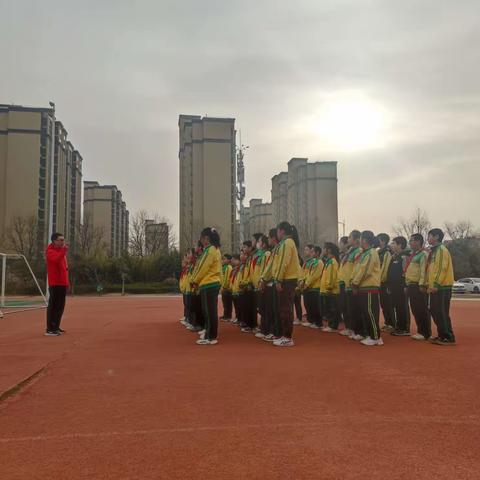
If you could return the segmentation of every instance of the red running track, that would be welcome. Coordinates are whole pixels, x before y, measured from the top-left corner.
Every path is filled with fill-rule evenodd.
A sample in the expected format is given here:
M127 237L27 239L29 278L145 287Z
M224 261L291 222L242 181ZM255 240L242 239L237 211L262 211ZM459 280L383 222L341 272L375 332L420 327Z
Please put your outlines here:
M385 347L367 348L340 336L297 327L294 348L280 349L222 323L220 343L213 347L195 346L196 335L185 331L178 321L181 310L178 297L71 298L64 321L69 334L58 338L41 337L44 311L7 316L0 321L0 392L38 371L38 376L0 404L0 479L8 479L383 479L479 479L480 404L480 301L454 301L453 316L458 342L457 347L443 347L387 336Z

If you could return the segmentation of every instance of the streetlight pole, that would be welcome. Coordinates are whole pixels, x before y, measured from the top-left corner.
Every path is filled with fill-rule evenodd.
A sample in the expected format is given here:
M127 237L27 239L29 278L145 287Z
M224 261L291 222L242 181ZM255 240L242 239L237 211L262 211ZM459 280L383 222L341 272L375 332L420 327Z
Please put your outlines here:
M54 160L55 152L55 103L50 101L49 104L52 110L51 116L52 120L51 133L50 158L50 169L49 188L50 192L48 208L48 235L47 242L50 242L53 232L54 203L54 184L55 178L54 174L55 158ZM48 274L47 276L46 283L47 286L46 291L46 296L49 300L48 280Z

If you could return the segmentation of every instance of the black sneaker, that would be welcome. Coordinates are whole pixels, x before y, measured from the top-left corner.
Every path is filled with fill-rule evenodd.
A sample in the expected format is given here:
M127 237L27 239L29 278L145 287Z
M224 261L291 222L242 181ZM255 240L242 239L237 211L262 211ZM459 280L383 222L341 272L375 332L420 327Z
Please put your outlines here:
M410 336L410 332L399 330L395 330L390 333L390 334L394 336Z
M47 336L60 336L60 333L56 331L49 331L47 330L44 335Z
M456 344L457 343L453 340L448 339L444 339L437 337L439 338L437 338L433 340L432 341L433 344L445 346L452 346Z

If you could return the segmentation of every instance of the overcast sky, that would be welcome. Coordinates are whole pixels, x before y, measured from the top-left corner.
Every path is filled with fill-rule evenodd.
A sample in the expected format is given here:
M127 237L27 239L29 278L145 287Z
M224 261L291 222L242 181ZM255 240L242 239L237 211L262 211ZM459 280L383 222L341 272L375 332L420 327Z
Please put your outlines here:
M399 216L409 216L417 205L425 209L435 225L447 220L469 219L480 227L480 2L476 0L243 0L239 1L187 0L81 0L0 0L0 102L47 107L52 99L72 141L84 157L84 179L118 184L132 213L143 207L178 222L178 117L179 113L235 117L244 142L250 146L247 157L247 197L270 199L271 177L285 168L288 160L295 156L339 161L339 216L346 219L348 228L389 230Z

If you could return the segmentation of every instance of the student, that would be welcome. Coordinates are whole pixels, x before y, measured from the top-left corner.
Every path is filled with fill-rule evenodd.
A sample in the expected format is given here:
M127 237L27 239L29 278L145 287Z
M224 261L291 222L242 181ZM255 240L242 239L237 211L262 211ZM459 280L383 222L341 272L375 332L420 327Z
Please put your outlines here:
M197 341L198 345L214 345L218 343L218 295L220 290L221 278L221 266L220 237L217 231L213 228L208 227L201 231L201 241L204 248L203 254L198 260L198 266L192 279L192 287L200 292L202 310L205 320L205 331L204 338Z
M195 288L192 283L193 276L195 276L199 266L199 260L203 254L204 249L201 241L199 241L195 250L194 259L192 263L192 270L190 274L190 285L191 297L190 301L191 311L191 318L189 324L185 327L189 330L195 332L204 333L205 325L205 321L202 309L201 299L199 290Z
M257 247L254 255L253 266L252 280L256 303L260 317L260 327L256 333L257 338L263 338L262 330L261 326L265 312L265 308L264 297L260 288L260 283L265 264L269 258L270 254L267 236L263 235L257 240Z
M253 281L254 265L254 256L256 252L255 244L251 241L248 240L243 243L243 250L246 257L241 279L242 298L243 302L242 305L244 318L243 319L244 325L241 330L242 332L247 333L253 332L257 326L257 306Z
M315 262L314 245L312 244L307 244L304 248L304 261L301 265L301 274L298 283L297 289L303 297L303 302L305 306L306 314L306 318L299 323L303 326L308 327L311 325L312 313L309 303L309 299L306 291L305 290L305 282L307 281L310 274L310 270L312 266ZM294 321L294 325L297 323Z
M46 265L47 269L49 297L47 311L46 331L44 336L58 336L67 333L60 326L65 307L67 291L69 284L67 258L66 257L69 247L65 242L64 235L58 232L52 234L51 241L46 250Z
M242 332L246 333L251 332L251 328L248 327L247 316L249 312L249 308L247 304L248 297L247 292L249 285L248 267L247 263L248 259L248 254L243 247L240 254L240 263L238 277L238 300L239 316L238 314L239 321L238 325Z
M235 319L231 322L236 325L240 323L240 309L239 305L240 285L239 281L241 276L239 274L241 261L239 253L232 256L232 270L230 274L229 283L229 287L232 293L232 302L234 307L235 313Z
M277 228L277 235L280 242L277 254L278 258L278 265L274 277L274 281L278 299L278 312L281 329L281 337L273 342L274 345L280 347L287 347L295 345L292 339L293 330L295 291L297 287L300 268L299 258L297 249L299 244L297 229L285 221L279 224Z
M395 336L410 336L410 315L406 293L405 272L406 263L410 252L406 250L407 244L406 238L402 236L398 236L393 239L392 244L393 255L392 255L387 274L387 282L391 297L391 303L394 319L394 330L389 333Z
M191 308L191 287L190 283L191 279L191 273L193 268L194 254L195 249L189 249L185 254L182 263L183 267L179 282L180 286L180 291L182 292L184 308L184 317L180 322L186 327L191 326L192 317Z
M455 345L455 337L450 316L450 304L454 277L452 261L449 251L443 244L444 232L438 228L434 228L428 232L428 242L431 248L427 265L428 290L430 302L430 311L437 328L438 336L431 339L432 343L445 346Z
M383 340L381 339L379 323L379 299L380 277L380 262L378 254L374 247L375 241L375 235L370 231L364 231L361 235L361 242L362 254L356 266L351 283L352 290L357 298L361 313L361 317L364 324L364 329L368 336L360 342L367 346L379 346L383 345Z
M305 253L307 260L304 265L303 269L304 273L304 277L300 284L303 292L305 308L307 315L307 321L301 325L317 329L322 328L322 319L320 309L320 286L324 265L321 259L321 249L317 257L314 245L310 244L305 247Z
M428 285L426 273L428 256L424 249L424 239L422 235L417 233L412 235L409 242L412 253L409 257L405 269L405 276L407 288L407 292L411 308L417 327L417 333L412 335L412 339L422 341L429 339L431 336L431 322L428 307L427 289Z
M231 262L232 256L229 254L224 254L222 258L222 265L221 288L221 292L223 308L223 314L220 318L221 321L229 322L232 318L232 294L229 282L230 276L232 269Z
M265 260L261 274L260 287L262 294L264 309L264 313L261 319L261 331L256 335L266 341L272 342L280 337L278 320L277 296L273 281L273 276L277 269L273 266L277 264L279 243L277 235L277 229L275 227L269 231L268 240L268 244L271 249L271 253Z
M337 276L339 285L339 307L341 316L344 326L344 328L337 333L348 336L350 334L350 321L348 316L347 303L345 284L345 281L343 273L343 266L347 259L347 253L349 248L348 243L348 236L344 236L339 239L338 245L339 251L339 268Z
M361 232L357 230L353 230L348 237L349 250L343 263L342 274L345 284L347 300L348 317L350 321L350 328L339 333L348 337L353 340L360 341L364 339L366 334L362 320L360 303L358 295L354 295L351 283L354 272L362 254L362 250L360 244Z
M326 242L324 250L326 254L327 260L322 274L320 292L325 297L326 313L326 317L328 321L328 325L322 329L323 332L330 333L337 332L340 321L340 314L338 298L340 290L338 282L339 256L339 249L334 243Z
M381 330L389 332L394 330L394 317L392 308L390 291L388 285L387 279L388 269L390 265L392 254L389 244L390 242L390 236L385 233L381 233L376 236L379 244L378 252L381 265L381 276L380 299L380 303L384 319L384 324Z
M185 290L185 281L188 268L187 261L187 254L185 254L182 259L182 267L179 279L179 290L182 295L183 304L184 308L183 317L179 321L184 325L186 325L187 314L187 310Z

